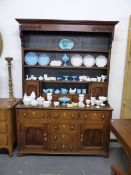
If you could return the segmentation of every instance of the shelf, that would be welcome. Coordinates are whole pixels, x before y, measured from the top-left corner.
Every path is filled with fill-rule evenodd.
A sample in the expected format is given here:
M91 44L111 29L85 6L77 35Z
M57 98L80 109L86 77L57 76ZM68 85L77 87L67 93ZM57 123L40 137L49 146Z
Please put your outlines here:
M68 66L48 66L34 65L35 66L29 65L24 65L25 68L45 68L49 69L47 68L54 69L100 69L100 70L104 69L105 70L109 68L107 67L88 67L80 66L82 67Z
M48 49L33 48L23 48L24 51L28 51L43 52L65 52L63 53L68 52L70 53L75 52L79 52L84 53L88 52L97 53L106 53L110 52L110 49L74 49L68 50L70 49L66 50L68 49L62 49L64 50L57 48L59 49L50 49L46 48Z
M92 82L77 81L64 81L50 80L42 80L44 81L38 80L24 80L27 81L32 82L30 81L36 82L49 83L59 83L66 84L64 83L69 84L67 83L72 84L85 84L89 83L87 84L91 83L95 83L96 85L96 83L101 84L108 83L106 81L104 82L96 82L90 81Z

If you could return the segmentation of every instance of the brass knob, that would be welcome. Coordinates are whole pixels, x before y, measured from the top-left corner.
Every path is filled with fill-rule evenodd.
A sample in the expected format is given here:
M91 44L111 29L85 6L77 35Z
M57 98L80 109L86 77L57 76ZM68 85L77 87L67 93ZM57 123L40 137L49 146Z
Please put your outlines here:
M45 133L44 136L47 136L47 133Z
M87 118L89 116L86 115L83 117Z
M65 148L65 145L62 145L62 148Z
M65 137L65 135L62 135L63 140Z
M24 116L27 116L26 112L25 114L24 112Z
M102 118L104 119L105 117L103 114Z
M63 113L64 117L66 114L67 113Z
M74 118L74 114L72 114L71 117Z
M74 129L74 126L71 126L71 129Z
M33 115L35 115L35 112L33 110Z
M54 136L54 140L58 139L56 138L58 137Z
M56 129L59 127L55 126L53 127Z
M65 124L62 125L64 129L66 126Z
M54 149L56 150L57 148L55 145Z
M81 142L83 142L83 138L81 138Z
M94 113L94 116L96 116L96 113Z
M47 140L46 136L45 138L45 142Z
M54 116L56 119L58 115L56 114Z
M83 137L83 134L81 134L81 137Z

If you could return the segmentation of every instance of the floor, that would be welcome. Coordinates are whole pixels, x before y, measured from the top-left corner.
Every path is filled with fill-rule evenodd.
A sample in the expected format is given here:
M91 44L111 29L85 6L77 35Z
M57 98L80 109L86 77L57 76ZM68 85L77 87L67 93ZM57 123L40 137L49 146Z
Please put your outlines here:
M122 166L124 170L127 170L128 159L123 149L117 144L116 146L110 146L110 154L109 158L98 157L84 156L46 156L40 155L42 156L34 155L30 155L21 157L17 157L16 152L15 152L13 157L12 158L8 156L8 155L4 153L0 153L0 175L111 175L110 166L114 163Z

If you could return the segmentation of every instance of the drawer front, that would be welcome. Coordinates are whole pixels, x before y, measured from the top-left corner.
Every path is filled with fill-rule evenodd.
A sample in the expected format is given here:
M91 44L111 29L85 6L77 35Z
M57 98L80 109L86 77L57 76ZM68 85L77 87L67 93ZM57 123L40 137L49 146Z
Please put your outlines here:
M51 143L56 144L56 143L59 144L59 143L67 145L71 143L73 144L76 143L76 135L75 134L63 133L64 134L59 133L55 133L51 135Z
M55 143L57 144L52 144L51 148L52 152L68 152L68 153L72 152L76 152L76 145L74 144L64 144L58 143L60 144Z
M73 123L56 123L51 125L51 130L53 133L56 132L70 132L77 131L77 125Z
M0 134L0 145L7 145L8 143L8 138L6 134Z
M48 117L48 111L47 110L37 109L23 109L21 110L17 110L17 114L16 112L17 115L16 116L21 118L22 119L47 119Z
M5 121L4 123L0 123L0 133L4 133L8 132L7 127L7 123Z
M86 121L90 120L91 121L106 121L111 119L111 117L110 112L106 111L108 112L99 111L101 112L95 111L89 112L85 111L81 111L83 112L80 112L78 119L81 120Z
M54 110L50 112L50 115L51 119L59 119L72 120L77 120L77 112L73 111L66 110L62 110L58 111L59 110Z
M7 119L7 111L3 109L0 109L0 121L6 121Z

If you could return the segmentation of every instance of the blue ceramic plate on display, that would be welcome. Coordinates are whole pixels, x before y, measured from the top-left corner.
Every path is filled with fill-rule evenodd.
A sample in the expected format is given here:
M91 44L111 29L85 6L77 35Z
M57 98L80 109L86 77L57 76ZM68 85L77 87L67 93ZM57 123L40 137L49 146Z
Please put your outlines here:
M61 49L72 49L74 47L74 43L69 39L62 39L61 41L60 39L59 46Z
M44 54L40 54L38 59L38 63L42 66L45 66L49 64L50 60L49 56L48 55L43 53Z
M34 52L28 52L25 56L25 63L28 65L36 65L38 61L38 55Z

